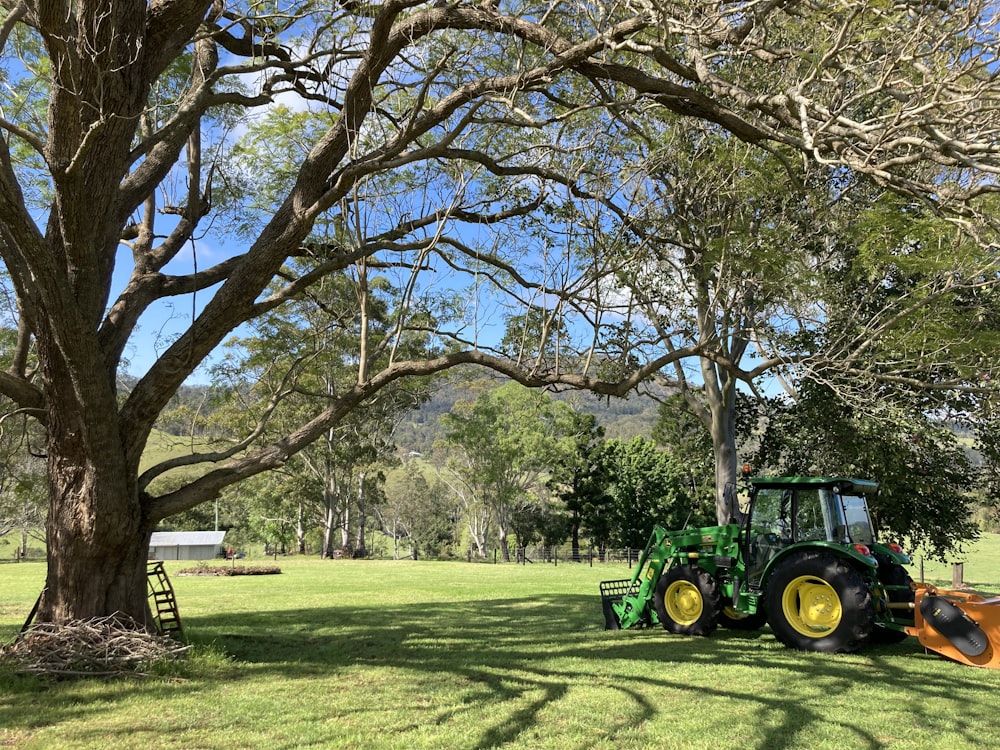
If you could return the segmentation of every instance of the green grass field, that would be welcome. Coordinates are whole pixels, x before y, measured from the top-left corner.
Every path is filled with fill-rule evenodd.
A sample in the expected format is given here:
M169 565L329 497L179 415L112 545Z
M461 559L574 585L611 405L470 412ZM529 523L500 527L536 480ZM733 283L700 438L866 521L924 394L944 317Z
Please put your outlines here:
M801 653L782 648L766 630L751 634L720 630L708 638L683 638L660 630L605 632L597 589L600 579L625 577L626 566L502 565L400 561L326 561L309 558L279 558L282 575L231 577L172 577L193 655L171 673L143 679L54 682L0 671L0 748L196 748L290 750L294 748L542 748L825 749L996 748L1000 743L996 711L1000 672L963 667L923 653L915 640L841 657ZM39 591L45 573L42 563L0 564L0 642L12 640ZM1000 592L1000 537L988 537L966 558L966 580L982 590ZM925 566L927 579L951 580L948 566ZM191 564L171 563L171 574Z

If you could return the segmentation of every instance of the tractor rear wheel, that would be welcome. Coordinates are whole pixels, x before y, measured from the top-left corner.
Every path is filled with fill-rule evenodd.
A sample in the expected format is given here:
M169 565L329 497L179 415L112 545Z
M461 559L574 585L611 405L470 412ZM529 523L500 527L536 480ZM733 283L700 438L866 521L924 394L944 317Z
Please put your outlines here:
M788 647L801 650L831 653L852 652L861 647L873 629L875 613L871 594L861 574L844 560L824 552L806 552L781 562L766 583L765 604L769 624L777 639Z
M708 635L715 630L718 622L720 596L717 583L713 577L696 566L686 565L671 568L661 576L654 594L654 606L661 623L668 632L686 635Z

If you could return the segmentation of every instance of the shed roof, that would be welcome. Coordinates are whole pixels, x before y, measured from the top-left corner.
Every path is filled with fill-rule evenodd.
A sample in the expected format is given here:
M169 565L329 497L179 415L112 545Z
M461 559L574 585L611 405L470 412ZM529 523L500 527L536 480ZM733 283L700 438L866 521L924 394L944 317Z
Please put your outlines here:
M211 545L222 545L226 531L174 531L172 532L153 532L150 541L150 547L206 546Z

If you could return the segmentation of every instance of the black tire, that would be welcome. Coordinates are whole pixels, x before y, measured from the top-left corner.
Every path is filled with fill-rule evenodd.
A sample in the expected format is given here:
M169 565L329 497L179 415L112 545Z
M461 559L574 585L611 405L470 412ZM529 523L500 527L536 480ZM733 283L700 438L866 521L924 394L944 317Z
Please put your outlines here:
M913 603L915 599L915 592L912 586L913 580L902 565L896 563L882 562L878 568L878 577L880 582L888 586L905 586L905 590L896 589L888 592L889 600L893 602L906 602Z
M674 566L661 576L654 593L654 606L661 623L668 632L677 634L707 636L717 628L720 605L720 596L717 583L709 574L696 566Z
M826 552L814 551L796 555L780 563L766 583L765 604L769 624L777 639L786 646L800 650L830 653L854 652L863 645L873 629L875 613L871 594L860 572L845 561Z
M888 586L905 586L906 590L896 589L890 589L886 592L890 603L906 603L913 604L915 600L915 593L912 587L913 580L902 565L889 562L881 562L878 569L878 577L880 582ZM909 635L904 632L876 626L870 636L870 643L877 645L887 645L903 642ZM913 624L912 609L907 624ZM894 608L893 613L899 618L900 610Z
M727 605L722 607L719 614L718 621L719 626L729 629L735 630L750 631L757 630L763 627L767 623L766 612L760 607L757 612L752 614L742 613Z

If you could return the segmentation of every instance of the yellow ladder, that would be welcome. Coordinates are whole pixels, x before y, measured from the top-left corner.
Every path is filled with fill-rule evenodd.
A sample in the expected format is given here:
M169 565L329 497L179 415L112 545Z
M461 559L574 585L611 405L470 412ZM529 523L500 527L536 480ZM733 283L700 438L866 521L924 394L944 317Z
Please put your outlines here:
M159 633L169 635L177 634L183 638L183 632L173 589L162 563L158 561L147 563L147 573L148 591L150 602L150 609L154 616L154 620Z

